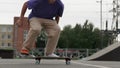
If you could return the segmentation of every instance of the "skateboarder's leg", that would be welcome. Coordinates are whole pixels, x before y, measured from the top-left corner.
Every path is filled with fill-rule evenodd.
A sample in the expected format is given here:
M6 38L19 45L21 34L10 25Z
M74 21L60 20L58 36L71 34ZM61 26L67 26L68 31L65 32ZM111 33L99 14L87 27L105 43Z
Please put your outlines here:
M47 25L47 22L45 28L47 35L48 38L45 50L45 53L46 55L53 54L54 50L55 51L58 41L60 33L60 28L56 22L57 21L49 21Z
M27 37L23 44L23 46L21 50L21 53L24 53L27 48L28 52L30 48L31 49L32 48L36 38L39 34L41 30L41 28L42 28L40 23L38 19L34 18L33 18L31 19L30 20L30 29L28 33Z

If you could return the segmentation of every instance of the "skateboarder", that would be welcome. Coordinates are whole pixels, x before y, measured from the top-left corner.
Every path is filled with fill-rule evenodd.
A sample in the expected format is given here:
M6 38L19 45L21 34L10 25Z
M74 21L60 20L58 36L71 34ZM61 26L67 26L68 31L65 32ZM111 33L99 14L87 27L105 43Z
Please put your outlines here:
M62 0L30 0L24 3L22 8L20 17L18 21L17 20L17 25L20 26L24 24L25 23L22 23L24 16L26 12L27 8L30 9L31 9L31 13L29 14L28 19L30 24L30 28L26 39L23 44L23 46L20 52L22 53L20 54L29 55L29 51L31 50L32 46L33 45L35 40L39 34L42 28L44 28L47 34L48 39L47 42L45 50L45 55L51 57L60 57L55 54L54 53L54 52L56 48L60 33L60 28L58 24L59 22L60 16L61 18L63 13L64 7L64 6L62 2L60 1Z

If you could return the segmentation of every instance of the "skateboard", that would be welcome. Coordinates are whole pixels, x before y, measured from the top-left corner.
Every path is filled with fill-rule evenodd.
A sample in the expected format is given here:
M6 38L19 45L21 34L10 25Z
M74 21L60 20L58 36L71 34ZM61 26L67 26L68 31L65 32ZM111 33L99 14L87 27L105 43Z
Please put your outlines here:
M34 57L35 61L35 64L40 64L41 59L58 59L63 60L61 59L65 60L66 65L70 65L71 63L70 64L71 58L67 57L52 57L40 56L36 56L38 57Z

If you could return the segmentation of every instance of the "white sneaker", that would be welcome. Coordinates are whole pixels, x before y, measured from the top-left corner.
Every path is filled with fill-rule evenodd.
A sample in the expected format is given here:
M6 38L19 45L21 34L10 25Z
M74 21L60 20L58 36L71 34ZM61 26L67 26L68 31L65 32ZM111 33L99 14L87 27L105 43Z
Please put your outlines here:
M53 53L48 55L46 56L48 57L59 57L59 56Z
M34 58L35 57L37 56L33 55L29 55L29 56Z

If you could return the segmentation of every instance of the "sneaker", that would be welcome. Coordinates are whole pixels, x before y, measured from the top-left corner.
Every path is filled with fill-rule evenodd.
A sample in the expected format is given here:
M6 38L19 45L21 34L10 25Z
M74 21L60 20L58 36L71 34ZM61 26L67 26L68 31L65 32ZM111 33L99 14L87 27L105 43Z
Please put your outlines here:
M23 49L19 52L23 55L29 55L29 50L25 49Z
M20 54L19 57L24 59L29 58L35 58L37 56L33 55L29 54L30 55Z
M48 55L46 56L48 57L59 57L59 56L53 53Z
M22 58L28 58L35 57L35 55L33 55L29 54L29 50L25 49L22 49L20 53L21 53L20 56Z
M35 58L37 56L33 55L29 55L29 57L31 57Z

